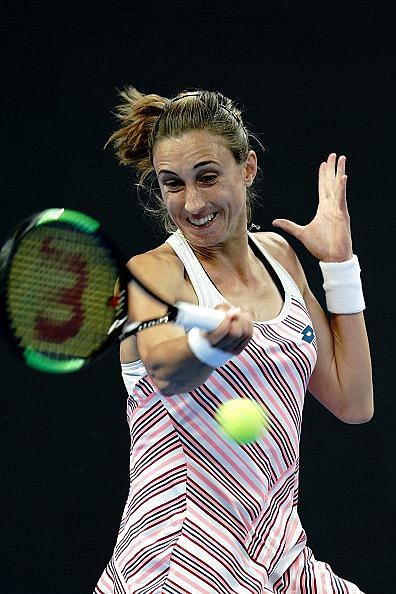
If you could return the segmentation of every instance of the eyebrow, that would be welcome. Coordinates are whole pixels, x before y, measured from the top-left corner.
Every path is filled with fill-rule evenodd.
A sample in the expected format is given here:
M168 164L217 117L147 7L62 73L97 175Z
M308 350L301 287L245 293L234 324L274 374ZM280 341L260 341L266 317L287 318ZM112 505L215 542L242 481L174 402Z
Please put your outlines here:
M205 165L213 164L217 165L219 164L215 161L209 160L205 161L203 161L196 163L193 167L194 170L200 167L207 166ZM174 172L169 170L163 169L161 169L158 173L158 177L162 174L169 174L177 176L178 175Z

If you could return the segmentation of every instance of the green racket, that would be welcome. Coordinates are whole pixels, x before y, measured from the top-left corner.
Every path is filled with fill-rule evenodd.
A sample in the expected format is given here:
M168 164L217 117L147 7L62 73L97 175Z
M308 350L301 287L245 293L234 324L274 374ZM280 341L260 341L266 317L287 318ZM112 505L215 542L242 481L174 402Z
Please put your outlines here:
M214 330L224 317L224 312L181 302L171 304L155 293L129 271L113 244L101 230L100 223L86 214L71 209L53 208L35 214L18 225L0 251L0 316L10 344L30 367L49 373L64 373L77 371L98 358L126 337L152 326L172 322L187 328L195 326L205 330ZM158 318L128 323L128 286L129 282L135 282L152 297L168 307L166 314Z

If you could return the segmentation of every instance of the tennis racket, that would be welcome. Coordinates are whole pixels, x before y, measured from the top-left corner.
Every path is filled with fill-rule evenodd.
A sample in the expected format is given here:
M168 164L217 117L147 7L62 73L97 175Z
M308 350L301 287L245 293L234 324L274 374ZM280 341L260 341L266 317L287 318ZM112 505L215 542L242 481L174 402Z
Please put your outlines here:
M150 327L171 322L189 328L194 326L207 331L214 330L224 317L223 311L200 307L184 302L170 303L154 292L128 270L116 248L101 229L100 223L86 214L71 209L51 208L35 214L18 225L0 251L0 315L10 344L30 367L46 373L64 373L77 371L94 361L126 337ZM128 285L134 281L149 295L167 307L165 315L157 318L129 323L128 318Z

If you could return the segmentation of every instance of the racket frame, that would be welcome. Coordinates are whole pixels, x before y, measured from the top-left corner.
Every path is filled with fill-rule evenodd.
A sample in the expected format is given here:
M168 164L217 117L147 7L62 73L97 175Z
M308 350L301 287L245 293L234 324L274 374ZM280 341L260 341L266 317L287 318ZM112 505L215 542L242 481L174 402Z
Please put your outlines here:
M29 366L44 372L63 373L76 371L92 363L114 347L116 343L142 330L157 325L171 322L176 319L178 308L174 306L153 292L136 277L127 267L121 254L96 220L82 213L68 209L51 208L35 213L18 224L4 243L0 252L0 323L4 330L4 336L9 347ZM48 224L52 224L79 227L85 232L99 236L101 241L109 251L113 260L117 265L119 302L115 319L109 328L108 334L98 349L94 350L89 357L78 357L67 359L57 359L25 346L21 346L20 340L12 330L12 320L9 315L8 296L8 282L14 257L22 241L34 228ZM167 307L167 311L163 316L133 323L128 323L128 286L130 282L136 283L146 294ZM67 214L66 219L62 220L62 214L57 219L57 213L63 212Z
M195 326L207 331L214 330L224 317L223 312L209 308L203 308L189 303L179 302L173 305L152 290L145 284L126 266L125 261L113 242L103 230L99 222L83 213L69 209L51 208L36 213L19 223L3 245L0 252L0 322L5 330L4 334L9 345L30 367L50 373L64 373L76 371L94 362L113 347L115 343L141 331L155 326L173 322L185 328ZM116 313L115 318L108 330L107 335L99 347L93 350L89 357L55 357L35 349L21 345L21 339L16 336L12 329L12 320L8 312L8 281L14 257L22 241L33 229L46 224L72 226L74 230L80 230L98 238L108 252L111 259L116 265L117 280ZM128 322L128 286L132 282L136 283L148 296L167 307L165 314L156 318L134 322Z

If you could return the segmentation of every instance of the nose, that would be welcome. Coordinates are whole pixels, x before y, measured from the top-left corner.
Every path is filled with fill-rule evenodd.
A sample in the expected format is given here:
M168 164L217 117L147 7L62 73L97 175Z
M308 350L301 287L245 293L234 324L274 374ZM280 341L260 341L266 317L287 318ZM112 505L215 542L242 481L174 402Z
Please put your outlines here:
M206 202L197 188L193 186L186 186L185 193L185 209L191 214L197 214L204 210L206 206Z

